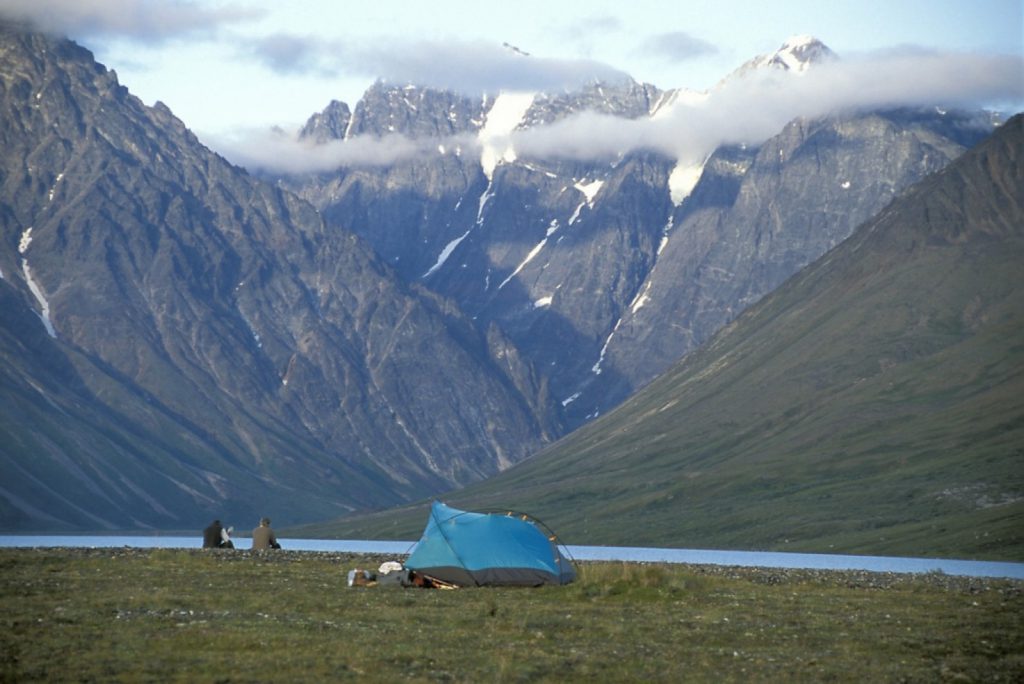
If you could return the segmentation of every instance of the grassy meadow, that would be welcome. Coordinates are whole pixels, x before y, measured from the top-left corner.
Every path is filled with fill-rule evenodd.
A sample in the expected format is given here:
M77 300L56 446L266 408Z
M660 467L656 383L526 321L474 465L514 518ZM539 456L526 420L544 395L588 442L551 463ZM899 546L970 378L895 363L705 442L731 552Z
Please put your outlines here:
M122 549L0 549L0 681L397 681L449 682L610 681L1024 681L1024 583L1018 581L850 572L732 568L625 563L582 563L578 581L565 587L439 590L346 587L347 572L356 567L374 569L384 558L330 553Z

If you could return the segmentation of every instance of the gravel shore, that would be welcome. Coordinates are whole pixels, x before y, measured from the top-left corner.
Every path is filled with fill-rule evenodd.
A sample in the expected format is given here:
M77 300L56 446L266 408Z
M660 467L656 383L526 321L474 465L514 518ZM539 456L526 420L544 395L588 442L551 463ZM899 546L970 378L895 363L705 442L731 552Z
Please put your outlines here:
M643 563L649 565L664 565L698 575L716 576L768 585L801 584L823 584L836 587L879 590L922 585L954 592L972 594L996 590L1009 596L1017 596L1024 592L1024 580L950 575L940 572L918 573L900 573L851 570L796 569L698 564L677 564ZM172 553L203 554L226 563L238 562L277 563L329 562L345 567L375 568L385 561L404 561L401 555L349 553L345 552L280 550L272 551L253 551L245 549L168 549L127 547L38 547L5 549L4 553L19 552L51 557L89 557L118 559ZM623 561L577 561L577 565L619 563Z

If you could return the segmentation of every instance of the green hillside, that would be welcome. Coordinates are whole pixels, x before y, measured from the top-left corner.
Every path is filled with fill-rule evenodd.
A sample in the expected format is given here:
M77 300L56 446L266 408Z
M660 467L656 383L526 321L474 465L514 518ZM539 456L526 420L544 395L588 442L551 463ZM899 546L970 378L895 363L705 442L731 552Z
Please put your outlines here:
M610 414L573 433L538 456L487 481L445 498L459 507L525 509L546 522L568 543L849 552L1024 560L1024 158L1024 121L1020 115L945 170L915 187L834 250L753 307L710 342ZM416 538L426 517L424 506L304 530L346 537Z

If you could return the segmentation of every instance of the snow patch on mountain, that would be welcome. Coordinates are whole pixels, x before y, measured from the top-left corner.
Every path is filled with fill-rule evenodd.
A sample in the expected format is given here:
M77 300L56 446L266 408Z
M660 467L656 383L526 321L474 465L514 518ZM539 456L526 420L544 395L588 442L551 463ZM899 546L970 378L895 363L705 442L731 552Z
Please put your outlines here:
M18 252L22 255L22 269L25 280L40 306L42 311L39 315L50 337L56 338L56 333L50 317L50 306L39 284L33 279L27 257L24 256L32 243L32 233L33 227L28 227L19 238Z
M604 181L600 180L595 180L588 183L583 181L580 181L574 184L574 187L582 193L585 197L588 205L592 208L594 199L604 184Z
M460 236L449 242L443 249L439 255L434 265L420 277L427 278L441 268L460 243L468 236L472 229L472 227Z
M588 183L584 180L575 182L573 187L584 195L584 200L577 206L567 222L568 225L573 225L578 219L584 207L592 209L595 198L605 183L601 180L595 180Z
M622 322L622 318L619 318L616 323L611 332L606 339L600 351L598 360L592 367L591 372L595 375L600 375L602 372L602 365L609 347Z
M488 202L494 194L492 183L489 183L483 194L481 195L478 206L478 212L475 225L482 225L483 221L484 210Z
M650 301L649 293L653 284L655 274L658 268L658 262L656 261L647 275L647 279L645 284L641 291L635 296L629 307L630 314L634 315ZM669 236L674 226L674 215L670 214L666 224L663 228L662 235L659 245L656 251L656 256L660 256L667 245L669 240ZM621 318L616 324L615 328L617 329L621 323Z
M630 306L630 313L634 314L646 304L649 299L648 293L652 285L652 280L649 278L643 290L634 299Z
M702 175L707 158L695 163L682 160L678 160L670 175L668 183L672 202L678 207L690 194Z
M23 255L29 247L32 241L31 232L32 234L33 227L28 227L22 234L19 241L18 252Z
M255 344L258 349L262 349L262 341L260 336L252 322L244 312L239 311L240 316L247 326Z
M579 217L581 212L584 207L588 206L588 202L584 201L577 206L575 210L571 216L568 220L568 225L573 225Z
M53 185L50 189L48 195L48 202L52 202L54 198L58 183L63 179L64 175L63 173L59 173L56 178Z
M505 285L522 271L540 252L545 246L550 236L557 232L559 227L558 220L554 219L550 223L545 236L527 255L512 273L497 287L500 291Z
M535 98L535 93L504 92L498 95L486 116L484 124L479 131L478 138L481 149L481 165L486 176L490 180L498 163L515 161L516 154L511 141L511 134L524 119Z
M22 258L22 268L25 279L32 293L41 307L41 313L37 313L45 327L47 332L51 338L56 338L57 336L50 317L50 306L41 288L32 276L30 267L27 259Z
M493 196L493 185L490 181L479 199L477 218L475 222L465 233L449 242L443 249L439 255L434 265L423 274L420 278L427 278L441 268L461 242L470 234L474 228L483 224L485 207ZM460 198L456 206L456 209L461 206L462 198ZM487 286L485 290L489 288L489 282Z

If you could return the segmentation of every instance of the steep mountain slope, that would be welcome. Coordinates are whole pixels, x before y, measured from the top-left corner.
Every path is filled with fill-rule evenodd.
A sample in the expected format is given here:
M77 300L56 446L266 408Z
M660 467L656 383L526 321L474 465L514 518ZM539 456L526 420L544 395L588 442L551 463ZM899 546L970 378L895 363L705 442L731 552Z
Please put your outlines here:
M605 346L601 366L611 371L594 380L589 392L602 400L621 399L659 374L673 361L699 346L742 311L851 234L856 226L878 213L907 186L940 169L976 142L991 126L985 115L900 110L831 117L823 120L796 120L754 152L740 149L720 149L711 158L690 197L676 209L656 263L631 306L624 310Z
M540 516L570 542L945 555L1024 560L1024 478L1020 468L1024 438L1024 226L1024 116L1018 115L950 166L918 184L845 241L740 316L705 345L610 414L573 433L538 456L490 480L449 497L454 504L471 509L508 506ZM415 534L417 511L401 526L393 515L333 531L351 534Z
M205 149L165 106L144 107L86 49L3 25L0 32L0 405L0 527L193 527L214 515L243 522L266 512L284 522L393 503L481 478L528 455L545 439L550 413L543 384L498 330L481 331L449 302L403 283L354 235L324 223L313 206L257 180Z
M610 409L704 341L741 311L847 236L905 188L948 163L992 130L987 117L931 110L858 113L818 120L798 120L758 147L725 147L692 166L650 151L623 153L611 159L576 160L516 150L512 133L536 130L585 112L637 121L655 120L716 93L662 92L651 85L628 82L588 84L571 93L512 93L471 98L409 86L374 85L348 120L339 102L311 118L303 134L321 142L400 134L422 142L434 139L438 151L379 167L351 165L329 173L280 179L327 215L361 235L407 280L420 283L451 299L482 325L496 324L546 377L569 430ZM805 37L749 62L723 82L722 88L758 68L800 74L836 56L820 42Z

